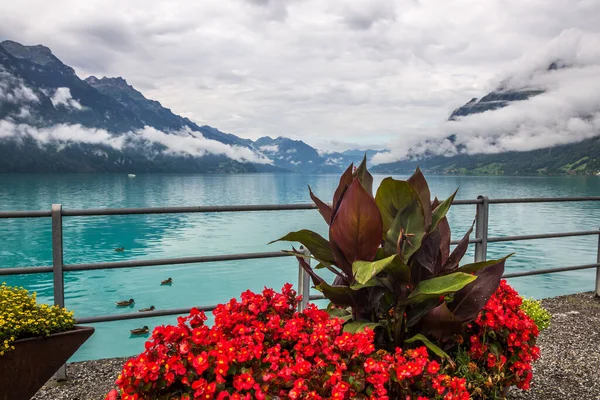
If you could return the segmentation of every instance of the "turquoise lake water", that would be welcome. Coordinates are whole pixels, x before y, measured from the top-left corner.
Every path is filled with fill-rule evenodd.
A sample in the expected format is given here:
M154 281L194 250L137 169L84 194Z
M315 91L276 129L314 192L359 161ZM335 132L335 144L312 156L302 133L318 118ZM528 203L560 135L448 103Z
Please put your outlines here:
M64 208L101 208L295 203L309 203L307 184L324 200L329 201L339 178L335 175L265 174L229 175L140 174L133 180L124 175L38 175L0 174L0 210L27 210L50 209L51 203L62 203ZM326 235L326 225L316 210L305 211L94 217L64 217L64 263L77 263L270 251L286 248L285 244L266 245L289 231L307 228ZM297 283L297 264L290 258L65 273L66 305L80 317L132 312L152 305L159 309L208 305L226 301L247 289L260 290L265 286L280 289L285 282ZM444 198L460 187L459 199L475 199L479 194L495 198L521 197L600 196L600 177L482 177L430 176L429 180L433 195ZM502 236L597 229L600 225L600 203L574 203L490 205L490 236ZM488 257L493 258L516 252L507 264L507 271L538 269L596 262L597 237L582 237L489 244ZM41 219L0 219L0 267L51 265L51 227L49 218ZM146 325L150 327L174 322L176 317L155 318L95 324L97 332L73 357L72 361L137 354L143 349L144 338L131 338L128 330ZM509 281L525 296L540 298L593 290L595 273L592 269L572 272L513 279ZM52 302L52 282L50 273L1 278L11 285L20 285L38 293L39 301ZM449 216L455 239L462 237L475 216L475 206L453 206ZM114 302L134 297L135 308L116 309ZM160 282L170 276L173 280L172 286L160 286ZM375 176L376 186L386 176ZM472 247L464 260L472 260ZM125 247L125 252L114 252L117 247Z

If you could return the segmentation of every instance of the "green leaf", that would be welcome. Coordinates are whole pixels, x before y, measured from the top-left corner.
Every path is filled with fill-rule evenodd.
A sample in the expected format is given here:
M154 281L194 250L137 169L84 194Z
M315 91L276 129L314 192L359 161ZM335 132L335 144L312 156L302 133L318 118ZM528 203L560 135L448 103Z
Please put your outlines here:
M385 250L388 255L396 254L398 251L398 241L400 236L400 232L403 232L403 241L401 244L401 256L405 263L420 246L426 230L424 210L418 195L411 185L406 181L395 180L392 178L387 178L382 181L377 192L375 200L381 213L383 225L383 237L385 240Z
M469 274L478 272L480 270L488 266L500 263L501 261L505 261L515 253L512 253L503 258L494 260L490 260L479 262L474 263L466 264L458 268L456 271L459 272L469 273Z
M338 308L332 307L334 308L328 308L327 312L332 318L336 318L340 319L345 322L351 319L352 319L352 315L350 311L346 309Z
M374 261L380 260L385 258L388 256L383 248L382 249L381 247L377 249L375 257L373 260Z
M347 286L336 286L330 285L324 281L315 286L318 291L322 292L324 296L337 306L353 306L359 304L360 300L365 295L361 295L360 292L353 290Z
M366 192L372 196L373 196L373 179L372 175L368 172L367 167L367 158L365 153L363 160L357 169L354 173L353 176L358 178Z
M330 227L330 239L338 247L349 263L359 260L372 260L381 244L382 220L379 210L373 198L365 190L359 181L355 179L349 187L342 199Z
M457 189L450 197L441 203L436 207L432 213L432 218L431 225L429 228L430 232L436 229L437 225L446 215L458 191Z
M434 353L441 358L451 360L450 356L446 353L439 347L429 340L428 338L421 334L417 334L412 337L403 341L406 343L413 343L417 341L421 342Z
M304 229L296 232L291 232L281 238L271 242L269 244L279 241L298 242L305 246L316 259L322 262L325 262L330 264L335 263L333 255L331 251L329 242L318 234L312 231Z
M331 307L327 309L328 314L332 317L345 317L343 316L351 315L351 313L348 309L344 308L335 307Z
M420 302L427 299L437 297L451 293L457 292L470 283L474 281L477 277L472 275L460 272L456 272L447 275L421 281L415 288L409 296L404 302L406 304L411 304Z
M410 269L401 259L398 255L392 255L392 256L376 261L371 262L365 261L355 261L352 266L354 277L357 282L361 284L365 284L382 272L387 272L395 278L403 283L409 281L410 277Z
M377 329L376 328L381 326L381 324L380 323L376 323L364 321L353 321L355 322L351 322L344 325L343 330L344 332L355 333L362 332L365 328L369 328L373 330Z
M491 353L495 355L496 357L500 357L502 354L502 347L497 343L492 343L489 345Z
M425 220L425 226L429 226L431 223L432 213L432 209L431 196L427 181L418 166L414 173L408 180L408 182L413 188L418 195L420 200L423 207L424 214Z

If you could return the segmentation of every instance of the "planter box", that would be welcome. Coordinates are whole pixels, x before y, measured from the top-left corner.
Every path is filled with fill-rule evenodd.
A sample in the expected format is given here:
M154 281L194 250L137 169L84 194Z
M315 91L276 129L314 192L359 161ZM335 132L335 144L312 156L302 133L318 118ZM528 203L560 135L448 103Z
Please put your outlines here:
M37 337L18 340L14 342L14 350L9 351L0 357L0 400L30 400L36 393L94 332L94 327L86 327L76 326L74 330L54 334L47 337Z

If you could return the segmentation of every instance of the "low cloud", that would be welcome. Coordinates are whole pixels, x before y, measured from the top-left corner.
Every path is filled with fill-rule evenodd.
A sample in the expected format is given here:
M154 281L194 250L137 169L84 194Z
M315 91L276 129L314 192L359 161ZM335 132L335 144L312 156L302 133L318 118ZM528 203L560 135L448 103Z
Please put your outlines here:
M258 148L262 151L267 152L278 152L279 150L279 149L278 145L265 145Z
M64 107L76 110L83 110L84 107L76 100L72 96L69 88L65 87L58 87L50 99L54 107L57 108L60 106L64 106Z
M545 92L525 100L512 102L506 107L458 118L454 121L445 121L429 130L424 130L410 139L391 143L390 151L376 155L373 160L377 164L396 161L407 158L416 158L426 155L453 155L459 153L498 153L508 151L526 151L577 142L600 135L600 35L586 35L576 30L566 30L553 40L546 49L533 56L528 56L514 66L496 87L509 91L530 90L541 90ZM547 67L553 63L565 67L556 69ZM453 141L446 139L453 134Z
M26 136L33 138L42 146L52 143L63 145L80 143L85 144L107 146L120 151L130 148L142 148L156 143L165 147L164 153L172 155L187 155L199 157L209 154L222 155L237 161L270 164L271 160L263 155L244 147L227 145L220 142L204 138L201 134L188 129L168 134L151 127L128 132L120 135L115 135L103 129L97 129L87 128L80 125L61 124L45 128L39 128L24 124L18 124L8 120L0 120L0 139L22 140Z
M24 85L21 79L18 78L8 72L0 65L0 103L4 102L16 104L29 103L34 103L39 102L39 99L33 90Z

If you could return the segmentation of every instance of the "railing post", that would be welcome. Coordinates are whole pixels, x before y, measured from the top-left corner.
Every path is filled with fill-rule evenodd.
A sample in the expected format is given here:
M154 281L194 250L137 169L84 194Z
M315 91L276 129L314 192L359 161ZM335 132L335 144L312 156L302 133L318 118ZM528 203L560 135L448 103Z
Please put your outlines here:
M489 198L486 196L478 196L478 198L481 202L477 204L476 223L476 239L481 240L475 244L475 249L474 262L486 261L487 257L487 247L489 212Z
M62 204L52 204L52 247L53 269L54 304L61 307L64 307L64 289L63 266L63 246L62 223ZM59 380L64 380L67 378L66 373L66 365L62 365L56 373L55 378Z
M298 311L300 312L304 310L308 304L310 295L310 277L302 267L303 266L299 265L298 286L298 292L302 297L301 301L298 305ZM311 261L310 257L310 251L302 246L301 245L300 250L304 255L304 260L310 265Z
M600 267L596 267L596 280L595 295L597 298L600 297ZM600 233L598 236L597 262L599 265L600 263Z

